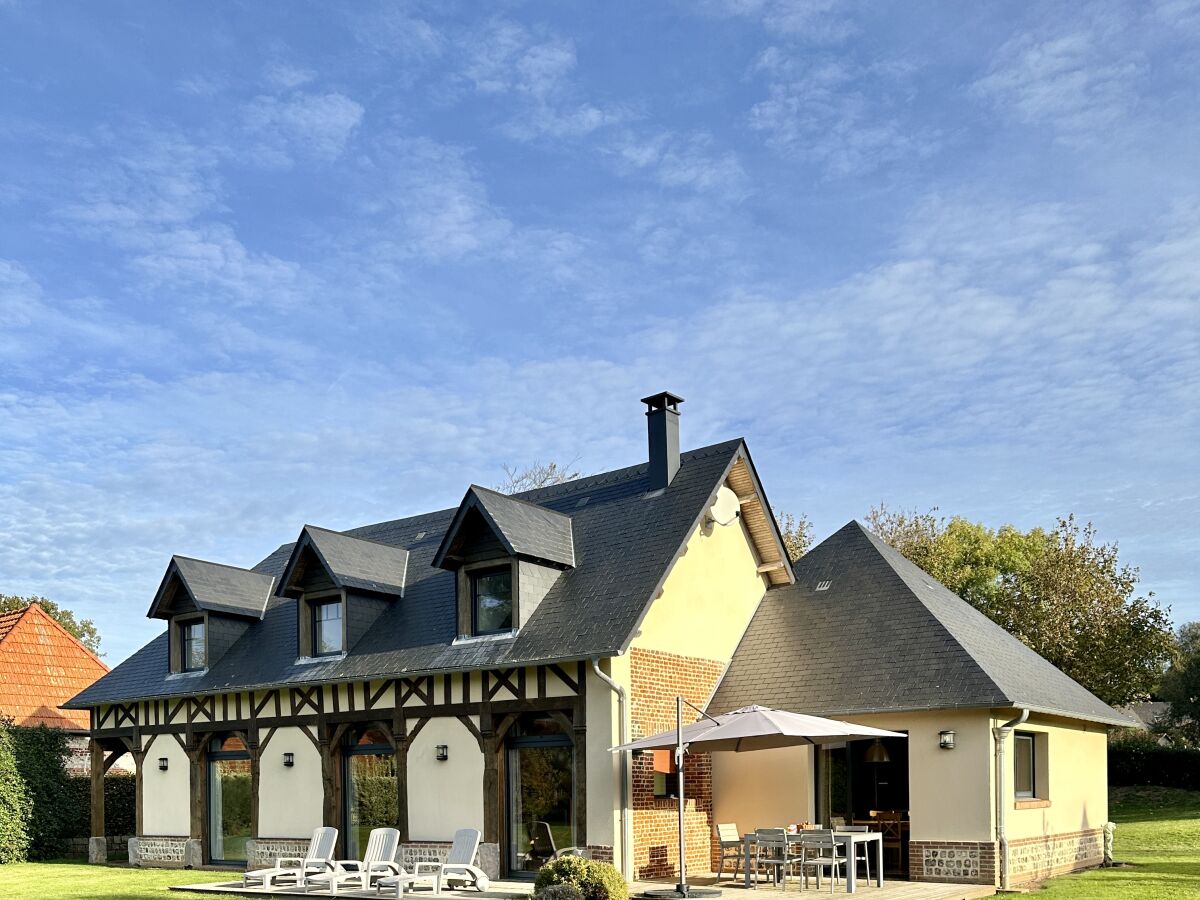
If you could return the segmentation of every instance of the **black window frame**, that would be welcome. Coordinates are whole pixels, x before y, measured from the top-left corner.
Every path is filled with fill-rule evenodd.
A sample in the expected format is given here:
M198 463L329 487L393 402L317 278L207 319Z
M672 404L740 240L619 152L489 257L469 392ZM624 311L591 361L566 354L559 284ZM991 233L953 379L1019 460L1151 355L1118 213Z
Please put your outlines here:
M178 622L179 660L179 671L184 673L204 671L207 667L208 654L207 649L208 629L204 617L199 617ZM195 642L196 638L188 636L192 629L198 627L202 630L201 645L201 665L192 666L188 665L189 655L188 651L189 643Z
M471 611L471 630L473 635L478 636L509 633L514 629L516 620L515 600L513 591L515 580L512 564L504 564L471 570L467 574ZM495 629L481 630L479 626L479 615L477 585L479 579L498 574L507 574L509 578L510 608L510 621L508 627Z
M338 596L311 600L309 604L311 643L311 658L317 658L339 656L345 652L345 610L342 598ZM319 612L323 607L337 606L339 611L338 616L338 649L322 652L320 638L321 630L318 623L322 621L319 617Z
M1017 800L1036 799L1038 794L1037 787L1037 737L1035 733L1027 732L1014 732L1013 761L1013 777L1014 795ZM1023 747L1026 743L1028 745L1030 786L1028 791L1020 790L1017 784L1017 775L1018 753L1024 752Z

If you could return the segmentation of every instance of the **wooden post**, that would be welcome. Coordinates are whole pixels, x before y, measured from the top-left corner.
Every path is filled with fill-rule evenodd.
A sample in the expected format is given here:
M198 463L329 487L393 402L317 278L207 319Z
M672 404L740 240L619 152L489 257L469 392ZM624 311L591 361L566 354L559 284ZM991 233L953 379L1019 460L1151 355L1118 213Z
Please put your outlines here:
M400 842L407 842L410 838L410 831L408 801L408 762L409 740L405 715L402 707L397 706L393 714L392 731L394 742L394 759L397 787L397 817L396 826L400 833Z
M497 741L490 704L485 702L481 707L480 716L480 730L483 737L484 770L483 775L484 809L484 830L483 841L490 843L500 843L499 779L497 749Z
M250 785L251 819L250 824L251 838L257 840L259 836L259 804L260 782L260 760L261 750L259 742L257 724L252 724L248 734L247 747L250 757L250 771L251 781Z
M585 704L581 697L574 705L572 720L573 757L574 765L573 775L575 799L574 843L579 846L587 846L587 734Z
M97 739L92 738L90 742L91 808L91 837L105 837L105 801L104 788L105 756L103 747Z

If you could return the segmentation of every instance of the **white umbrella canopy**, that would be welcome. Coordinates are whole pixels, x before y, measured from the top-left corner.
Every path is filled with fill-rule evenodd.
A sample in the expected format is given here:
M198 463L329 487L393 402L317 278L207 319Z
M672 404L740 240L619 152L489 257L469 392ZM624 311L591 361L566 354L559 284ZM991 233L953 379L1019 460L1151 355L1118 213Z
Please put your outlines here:
M801 745L837 743L852 740L892 737L905 739L907 734L826 718L753 705L685 726L682 730L682 744L701 752L720 751L749 751ZM676 748L681 735L676 728L665 732L612 748L613 751Z

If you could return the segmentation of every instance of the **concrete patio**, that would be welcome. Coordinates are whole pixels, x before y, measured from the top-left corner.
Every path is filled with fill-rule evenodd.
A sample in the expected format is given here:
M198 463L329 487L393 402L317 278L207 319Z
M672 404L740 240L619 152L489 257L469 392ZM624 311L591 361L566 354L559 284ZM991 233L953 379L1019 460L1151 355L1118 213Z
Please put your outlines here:
M855 895L878 900L974 900L995 895L994 888L979 885L914 882L890 880L881 888L859 881ZM204 894L229 894L257 897L328 897L332 895L324 891L312 891L306 894L303 889L291 887L275 888L269 893L257 888L244 889L240 879L171 887L171 890ZM431 891L420 890L408 893L408 897L437 896L473 900L524 900L532 895L533 883L529 881L494 881L487 892L481 893L472 889L449 891L436 895ZM807 891L801 891L799 880L789 882L786 894L803 894L815 897L829 895L827 883L820 892L811 885ZM636 897L645 891L674 886L668 882L639 882L631 884L630 897ZM721 879L718 887L731 894L746 894L741 879ZM362 900L380 897L376 892L342 891L335 896ZM690 879L691 886L718 886L713 876ZM762 884L754 891L763 893L763 900L780 893L775 886ZM834 892L834 896L845 895L844 887L840 886Z

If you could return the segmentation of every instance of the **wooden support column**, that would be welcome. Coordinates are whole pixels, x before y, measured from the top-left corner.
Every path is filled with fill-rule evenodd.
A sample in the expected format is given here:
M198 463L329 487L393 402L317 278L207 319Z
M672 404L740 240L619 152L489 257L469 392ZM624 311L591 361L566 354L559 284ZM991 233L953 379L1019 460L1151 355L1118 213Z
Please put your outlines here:
M409 739L405 714L402 707L397 706L393 712L392 729L394 744L394 762L397 786L397 817L396 826L400 833L400 842L409 841L410 831L408 800L408 763Z
M133 738L130 744L130 751L134 759L135 767L135 836L140 838L144 833L144 768L143 764L148 750L155 740L155 736L151 736L143 749L142 737L139 729L135 729Z
M576 701L573 711L572 728L574 769L573 773L575 800L574 830L575 834L574 841L577 846L587 846L587 736L585 701L581 698Z
M250 800L251 805L250 812L251 817L250 826L251 839L257 840L259 836L259 825L260 765L261 751L257 726L253 724L247 734L247 748L250 755L250 772L251 780L250 789L251 793Z
M500 801L497 738L494 729L494 723L490 703L481 704L480 717L480 731L483 737L484 770L483 774L484 824L483 841L490 843L500 843Z
M318 745L321 761L322 784L323 790L322 825L337 827L337 812L336 789L332 741L329 726L324 713L318 715L317 731ZM339 845L343 839L339 830Z
M206 803L206 786L207 776L203 738L194 739L188 750L189 764L190 804L190 836L191 840L204 841L204 822Z
M104 748L98 740L93 737L90 741L91 810L91 837L103 837L105 833L105 800L104 789L105 757Z

